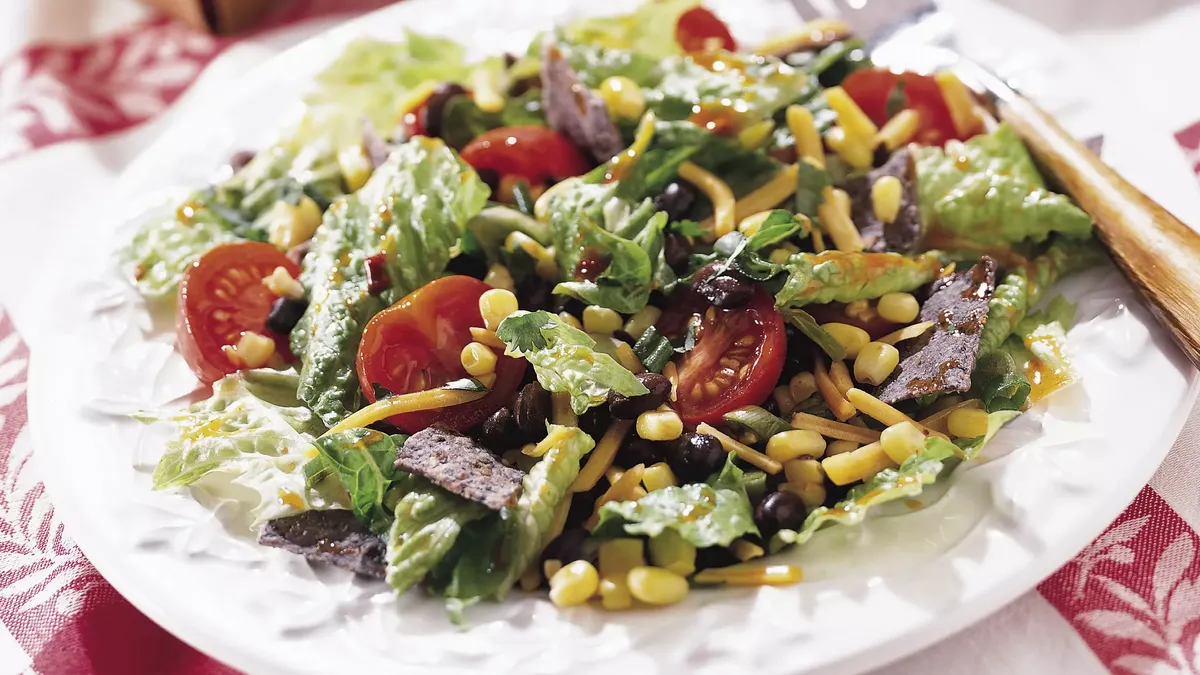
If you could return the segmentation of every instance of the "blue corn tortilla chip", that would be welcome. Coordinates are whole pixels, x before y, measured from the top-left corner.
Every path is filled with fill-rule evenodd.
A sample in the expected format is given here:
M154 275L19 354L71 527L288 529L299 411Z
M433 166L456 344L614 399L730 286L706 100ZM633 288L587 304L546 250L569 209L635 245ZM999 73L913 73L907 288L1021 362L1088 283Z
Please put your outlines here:
M894 251L907 254L915 252L921 243L922 233L911 154L907 148L902 148L891 155L884 164L865 175L848 181L845 188L851 200L853 221L860 231L867 251L882 252ZM903 188L898 215L892 223L883 223L875 216L871 193L873 184L885 176L893 176L899 180Z
M496 511L514 504L519 494L525 473L515 468L504 465L495 455L471 438L457 432L435 427L431 427L410 436L397 451L396 467L425 478L434 484L452 493Z
M606 162L625 148L619 129L610 118L604 101L581 83L576 72L553 43L548 41L542 52L541 76L543 109L550 127L563 135L598 162Z
M877 389L876 397L889 404L928 395L967 392L971 387L971 377L978 353L982 330L988 318L989 302L995 286L996 262L985 255L974 267L936 280L930 284L918 318L919 322L934 321L933 328L920 337L902 343L900 363L890 378Z
M258 540L260 544L282 549L301 555L312 561L327 563L353 572L362 576L383 579L385 572L384 554L387 548L384 541L361 524L350 510L320 510L272 520L262 526Z

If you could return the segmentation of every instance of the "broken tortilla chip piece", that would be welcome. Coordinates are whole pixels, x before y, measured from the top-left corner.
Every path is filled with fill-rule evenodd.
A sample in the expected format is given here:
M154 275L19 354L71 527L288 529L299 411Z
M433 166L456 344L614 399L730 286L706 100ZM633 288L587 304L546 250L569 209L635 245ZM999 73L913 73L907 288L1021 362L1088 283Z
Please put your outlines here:
M515 504L525 473L515 468L504 465L495 455L469 437L456 432L435 427L430 427L410 436L397 452L396 467L425 478L434 484L452 493L496 511Z

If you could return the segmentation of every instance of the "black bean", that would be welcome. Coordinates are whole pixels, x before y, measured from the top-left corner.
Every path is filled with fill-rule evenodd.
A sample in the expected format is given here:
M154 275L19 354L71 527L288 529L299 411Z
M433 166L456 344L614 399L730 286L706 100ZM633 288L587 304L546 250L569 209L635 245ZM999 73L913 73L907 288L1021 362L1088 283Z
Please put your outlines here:
M683 220L690 211L697 198L696 189L689 184L681 181L674 181L667 184L662 193L655 197L653 202L656 209L667 213L669 221L676 221Z
M424 120L423 120L426 133L429 137L440 138L442 131L443 115L446 103L454 96L466 94L464 89L460 84L449 82L444 82L436 86L423 109Z
M295 299L280 297L273 302L266 320L265 325L268 329L282 336L288 336L308 307L307 299Z
M725 463L728 453L716 437L687 431L678 439L671 443L668 463L673 472L681 482L702 482L715 473L719 472Z
M581 527L566 529L558 536L546 545L541 560L558 560L565 564L586 558L585 543L589 534L587 530Z
M578 417L578 427L594 439L598 441L611 424L612 418L607 405L593 406L586 412Z
M613 337L626 343L633 347L636 343L637 339L623 329L619 329L613 332Z
M236 172L243 168L254 158L256 154L254 151L247 150L243 150L233 154L229 160L229 165L232 170Z
M499 188L499 183L500 177L499 173L494 170L486 168L477 169L477 173L482 182L488 185L492 192L496 193Z
M486 419L482 424L480 434L482 442L491 450L497 451L509 448L516 445L512 436L513 418L512 408L505 407L498 410Z
M669 443L645 440L632 434L618 452L614 464L623 467L631 467L640 464L647 466L666 461L669 449Z
M517 285L516 293L520 307L531 312L550 309L556 301L553 292L554 285L535 275L529 275Z
M486 260L476 256L464 253L463 252L451 259L447 266L447 271L452 274L468 276L473 278L482 280L486 275L488 268Z
M670 392L671 387L670 382L666 377L656 373L643 373L636 376L639 380L650 392L632 397L628 397L611 390L608 396L609 410L614 418L628 420L637 418L640 414L656 409L665 401Z
M696 554L696 567L698 571L704 569L726 567L737 564L739 561L728 548L717 546L712 546L697 549Z
M883 165L888 161L890 154L887 148L883 143L879 143L874 149L873 154L873 164L875 167L879 167Z
M519 429L527 434L544 434L546 421L549 417L551 404L549 392L536 382L527 383L520 391L513 406L515 424Z
M755 521L763 537L769 537L782 529L790 529L797 530L803 525L807 512L804 504L800 497L789 491L777 491L766 496L759 504L755 511Z
M694 285L694 290L702 297L715 307L722 309L733 309L743 307L752 299L755 286L750 282L744 280L733 274L726 273L716 276L705 278Z
M677 274L683 275L687 270L692 249L686 237L677 233L670 233L665 237L664 248L664 258L668 266Z
M586 306L583 302L575 298L560 295L556 297L557 301L551 311L556 314L564 311L578 318L582 316L583 311Z

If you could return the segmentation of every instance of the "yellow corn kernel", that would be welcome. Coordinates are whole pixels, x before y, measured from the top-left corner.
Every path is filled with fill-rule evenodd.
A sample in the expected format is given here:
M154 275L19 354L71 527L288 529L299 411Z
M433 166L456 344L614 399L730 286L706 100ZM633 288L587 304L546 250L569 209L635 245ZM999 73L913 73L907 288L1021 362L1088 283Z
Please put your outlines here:
M543 575L547 580L553 577L558 571L562 569L563 565L561 561L557 559L549 559L544 561L542 569Z
M563 323L579 330L583 330L583 326L579 319L567 312L565 311L559 313L558 317Z
M766 144L771 138L775 128L775 124L772 120L769 119L750 125L738 132L737 138L740 145L744 148L750 150L754 150L759 148Z
M855 300L846 304L844 311L847 316L862 322L866 323L874 320L878 316L868 300Z
M839 439L831 442L827 445L825 456L831 456L851 452L859 448L860 444L851 440L843 440Z
M871 342L870 335L863 329L849 324L834 322L830 322L820 326L825 330L845 349L847 358L855 358L864 346Z
M598 587L602 607L607 610L614 611L629 609L634 603L624 577L617 578L602 578Z
M598 565L601 576L608 578L623 578L632 569L646 564L643 552L643 540L635 538L617 538L602 541L598 548Z
M471 327L470 332L473 340L487 346L502 350L506 349L506 344L496 336L495 332L482 327Z
M845 485L869 478L883 469L895 466L895 464L882 448L881 444L877 442L859 448L850 452L834 455L828 455L821 461L822 467L830 481L837 485Z
M826 441L818 432L807 430L794 430L775 434L768 439L766 447L766 455L774 460L784 463L786 468L786 462L802 457L810 457L817 458L822 456L826 449Z
M749 463L770 474L778 474L782 469L782 464L740 442L706 423L702 423L697 426L697 432L717 438L726 451L735 453L738 458Z
M467 373L473 377L478 377L494 372L497 362L497 356L491 348L477 342L471 342L463 348L460 358L462 364Z
M766 553L762 547L745 540L739 539L732 543L730 550L739 561L744 562L761 557Z
M883 383L898 366L899 358L899 353L896 347L882 342L870 342L861 349L854 362L854 377L856 381L877 386Z
M549 579L550 591L549 595L553 604L559 607L569 607L584 604L598 591L599 583L599 575L591 563L584 560L578 560L565 565Z
M771 214L771 210L764 210L746 217L740 221L737 227L739 232L747 236L751 236L756 233L760 226Z
M271 274L262 279L263 284L267 287L270 292L278 296L293 299L299 299L304 297L304 288L297 279L295 279L284 267L280 266L275 268Z
M802 372L796 374L789 380L788 387L790 393L795 403L800 403L812 396L817 391L817 387L814 375L810 372Z
M877 219L883 223L888 224L894 222L899 212L903 190L903 186L895 176L887 175L876 180L872 186L871 195L873 210Z
M820 135L816 128L813 116L810 110L801 105L790 105L786 111L786 122L795 140L795 148L800 159L809 159L820 168L825 168L825 154Z
M696 187L708 197L713 206L713 216L706 220L706 224L711 222L711 227L706 228L717 238L732 232L736 224L736 199L730 187L716 176L689 161L684 161L679 167L678 172L679 176ZM794 193L795 178L793 176L791 188Z
M791 395L790 388L786 385L779 385L773 391L773 398L776 403L782 417L788 417L795 407L796 401Z
M519 309L518 300L513 292L499 288L494 288L483 293L480 297L478 303L487 330L495 331L501 322Z
M826 88L823 93L829 106L837 115L837 121L847 134L856 138L869 147L873 145L878 128L841 86Z
M893 151L908 143L912 139L920 125L921 120L920 113L914 109L905 109L898 113L885 123L878 133L877 138L889 151Z
M610 114L615 118L632 120L640 118L645 111L646 103L644 95L639 85L630 78L622 76L611 76L602 81L599 88L599 94Z
M614 343L614 357L622 366L636 375L645 372L645 368L630 345L624 341L614 338L610 338Z
M615 311L608 308L593 305L585 307L582 314L583 329L587 332L610 336L616 331L621 329L623 325L622 317Z
M978 129L979 119L976 114L972 95L968 89L953 72L944 71L935 73L934 77L942 93L958 136L966 138L971 135Z
M661 316L662 310L652 305L647 305L629 318L624 325L625 332L632 336L635 340L640 339L647 329L657 323Z
M241 368L255 369L265 366L275 354L276 350L274 341L270 338L251 331L247 331L242 333L236 345L226 345L221 348L232 364Z
M784 463L784 471L787 482L799 485L810 483L823 483L825 475L819 460L811 458L794 459Z
M659 489L676 485L677 481L670 467L665 462L659 462L646 468L644 472L642 481L647 492L652 492Z
M321 224L323 216L321 209L314 200L307 196L303 196L296 205L292 205L280 200L264 217L268 223L268 242L282 250L286 250L311 239L317 228Z
M880 316L890 322L907 324L916 319L919 314L920 308L918 301L911 293L886 293L878 301L877 310Z
M672 529L667 529L649 540L650 559L654 566L663 568L685 577L695 573L696 548Z
M920 451L924 446L926 436L917 425L909 422L902 423L890 426L881 433L880 444L887 455L899 465L910 456Z
M357 192L368 180L373 172L373 167L362 144L343 147L337 154L337 162L346 185L350 192Z
M638 416L636 423L636 432L641 438L652 441L667 441L679 438L683 431L683 423L678 414L669 410L656 410L645 412Z
M687 596L689 589L687 579L680 575L665 569L645 566L641 566L630 570L627 576L627 584L633 597L642 602L653 605L666 605L678 603Z
M802 502L810 509L815 508L824 504L827 494L823 483L810 483L796 484L788 482L781 485L779 489L783 491L791 492L801 498Z
M964 407L951 412L947 419L947 428L950 434L957 438L976 438L986 435L988 428L988 413L982 409Z
M818 215L821 221L821 225L832 240L835 248L840 251L856 252L864 250L865 245L859 232L851 217L849 198L846 192L838 188L825 187L822 192L824 200L818 208Z
M490 267L483 280L484 283L496 289L502 289L515 293L515 283L508 269L503 265L497 263Z
M850 376L849 371L844 361L834 361L829 367L829 372L830 378L839 392L844 396L847 391L855 385Z
M836 152L839 157L852 167L856 169L869 169L873 163L873 151L867 144L856 137L849 135L841 126L835 125L825 132L824 139L828 146Z

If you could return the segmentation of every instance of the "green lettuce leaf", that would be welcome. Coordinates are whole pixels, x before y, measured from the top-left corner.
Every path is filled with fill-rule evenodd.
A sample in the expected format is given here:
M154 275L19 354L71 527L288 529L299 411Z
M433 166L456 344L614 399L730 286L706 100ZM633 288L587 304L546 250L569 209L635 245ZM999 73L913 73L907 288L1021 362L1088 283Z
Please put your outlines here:
M468 222L467 227L475 242L484 253L490 263L502 262L502 247L508 235L514 232L524 233L545 246L551 244L550 230L547 225L511 207L500 205L492 205L482 210Z
M326 430L318 418L295 398L296 374L255 370L230 375L214 383L212 397L181 411L144 411L134 416L144 423L169 422L177 427L152 475L154 490L195 485L216 495L236 501L253 524L315 508L328 508L342 497L334 491L321 494L307 486L303 467L306 455L315 452L314 439Z
M450 147L461 149L472 140L487 131L501 127L520 126L546 126L546 121L541 105L541 89L532 88L519 96L506 99L503 109L496 112L485 112L479 108L471 97L464 94L452 97L446 102L442 115L442 131L441 136Z
M782 308L798 308L807 304L822 304L830 302L851 302L856 300L873 299L888 293L911 291L934 279L941 268L940 257L934 253L926 253L913 257L892 253L847 252L830 250L820 253L800 253L792 255L784 265L789 277L776 296L776 305Z
M654 2L642 2L634 12L622 15L584 18L570 23L559 29L563 40L572 44L590 44L610 50L629 50L649 57L662 58L683 53L675 36L675 28L680 16L687 11L702 4L697 0L663 0Z
M361 406L361 394L354 361L365 323L382 308L441 275L450 258L450 252L465 230L466 222L483 207L489 191L476 174L439 140L418 136L396 149L359 192L339 200L327 212L302 269L301 281L309 291L310 306L291 334L291 348L302 360L299 395L330 427ZM382 253L392 286L378 296L367 292L367 258Z
M184 271L204 253L218 244L240 240L222 222L211 218L200 219L184 224L174 214L170 217L147 220L140 226L132 239L118 253L119 261L129 277L133 279L139 292L146 297L157 299L174 298Z
M386 580L398 592L403 592L423 579L450 552L465 525L489 514L484 506L463 499L431 484L425 479L410 476L405 481L405 492L395 506L394 518L387 534L388 543Z
M547 206L551 236L561 277L568 280L557 285L553 292L569 295L590 304L603 306L622 313L633 313L645 306L653 285L655 271L663 245L666 214L657 211L649 198L637 203L617 197L618 183L590 184L576 180L557 187ZM600 259L608 263L595 279L577 278L576 271L584 257Z
M862 522L872 507L896 500L915 497L921 494L925 486L934 483L947 465L947 461L959 458L968 461L973 460L1001 426L1019 415L1017 411L1005 410L989 414L988 434L976 439L960 439L956 444L936 437L928 438L923 449L905 460L899 468L882 470L871 478L852 488L845 499L832 507L818 507L809 514L800 530L782 530L773 537L769 547L774 553L788 544L804 544L820 529L829 525L855 526Z
M1026 241L1042 242L1052 233L1084 239L1091 234L1092 219L1066 197L1047 190L1023 144L1009 126L1002 124L995 132L974 137L961 146L961 151L947 152L934 146L917 149L915 157L920 211L924 228L944 231L978 244L997 245Z
M743 472L734 465L730 458L722 472L707 484L692 484L668 487L653 491L635 501L610 502L601 507L597 526L592 534L599 537L616 537L624 534L654 537L667 530L673 530L695 547L728 546L736 539L746 534L758 534L743 479Z
M989 413L1004 410L1019 410L1029 397L1031 386L1016 360L1005 350L995 350L978 358L971 377L973 396L982 400L985 408Z
M394 482L406 475L394 467L397 446L393 438L384 433L369 429L353 429L323 436L317 439L316 445L324 466L335 474L350 495L350 508L361 522L378 535L386 532L391 523L393 514L384 504L385 495Z
M565 324L556 317L544 311L529 313L519 313L506 318L497 329L497 336L508 345L504 354L513 357L523 357L533 366L540 384L549 391L570 394L573 411L582 415L591 406L604 403L610 390L629 396L637 396L649 392L634 375L610 356L594 349L596 343L588 334Z

